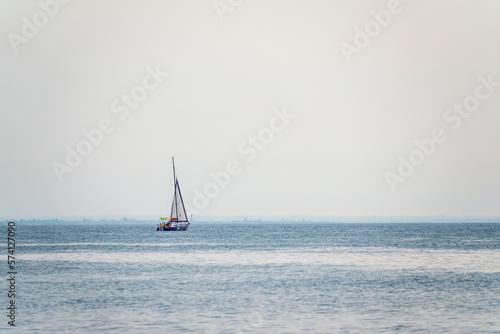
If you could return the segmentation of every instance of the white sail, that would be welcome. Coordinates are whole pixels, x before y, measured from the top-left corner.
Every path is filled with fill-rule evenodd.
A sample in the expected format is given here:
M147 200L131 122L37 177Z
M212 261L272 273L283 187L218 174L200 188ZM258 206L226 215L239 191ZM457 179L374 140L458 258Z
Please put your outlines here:
M171 219L172 221L183 222L188 222L188 221L182 197L180 190L179 184L177 180L175 180L174 193L173 201L172 202L171 215Z

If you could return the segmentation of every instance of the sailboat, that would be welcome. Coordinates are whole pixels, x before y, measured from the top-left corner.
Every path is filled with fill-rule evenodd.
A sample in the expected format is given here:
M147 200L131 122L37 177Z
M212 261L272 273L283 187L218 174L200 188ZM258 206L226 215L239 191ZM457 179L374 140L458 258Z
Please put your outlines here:
M157 231L187 231L190 224L187 217L178 181L176 175L175 169L174 158L172 157L173 172L174 180L174 194L171 209L170 218L160 218L161 222L157 226Z

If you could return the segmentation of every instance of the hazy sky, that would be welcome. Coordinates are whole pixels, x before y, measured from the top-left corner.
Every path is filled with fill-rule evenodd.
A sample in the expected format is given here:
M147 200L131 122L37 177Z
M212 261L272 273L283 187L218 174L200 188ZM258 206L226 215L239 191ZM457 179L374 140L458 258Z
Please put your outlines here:
M494 0L308 1L304 0L136 1L21 1L9 0L0 2L0 107L0 169L0 220L39 217L117 217L152 218L167 214L172 193L171 156L175 156L180 185L190 212L201 216L326 215L500 215L500 3ZM222 177L220 186L213 183L210 174L226 170L228 163L233 175ZM101 136L94 130L94 144L81 132L100 128L108 131ZM86 153L79 163L75 157L67 163L68 149Z

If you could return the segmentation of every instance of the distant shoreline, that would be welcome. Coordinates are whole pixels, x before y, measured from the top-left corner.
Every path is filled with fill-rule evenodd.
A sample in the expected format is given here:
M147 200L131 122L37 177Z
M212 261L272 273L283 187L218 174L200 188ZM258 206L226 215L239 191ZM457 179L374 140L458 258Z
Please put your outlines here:
M328 219L302 219L298 220L284 219L235 220L223 219L217 219L195 220L191 222L194 224L243 224L247 225L264 224L386 224L409 223L443 223L447 224L452 223L500 223L500 217L431 217L423 216L421 217L340 217ZM1 222L6 225L10 221L14 221L22 225L153 225L157 224L160 220L143 220L127 219L123 220L105 219L87 219L73 220L69 219L65 220L61 219L20 219L8 220L2 219Z

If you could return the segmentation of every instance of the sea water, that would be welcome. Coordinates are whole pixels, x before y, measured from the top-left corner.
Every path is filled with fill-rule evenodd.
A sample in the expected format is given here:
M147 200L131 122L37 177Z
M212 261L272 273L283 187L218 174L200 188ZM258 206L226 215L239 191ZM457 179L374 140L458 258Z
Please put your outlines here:
M17 272L16 291L17 315L15 329L7 325L6 295L8 288L4 278L2 287L3 314L0 331L27 333L500 333L500 224L413 224L311 224L192 224L187 232L155 232L156 224L146 225L113 225L17 226L16 247Z

